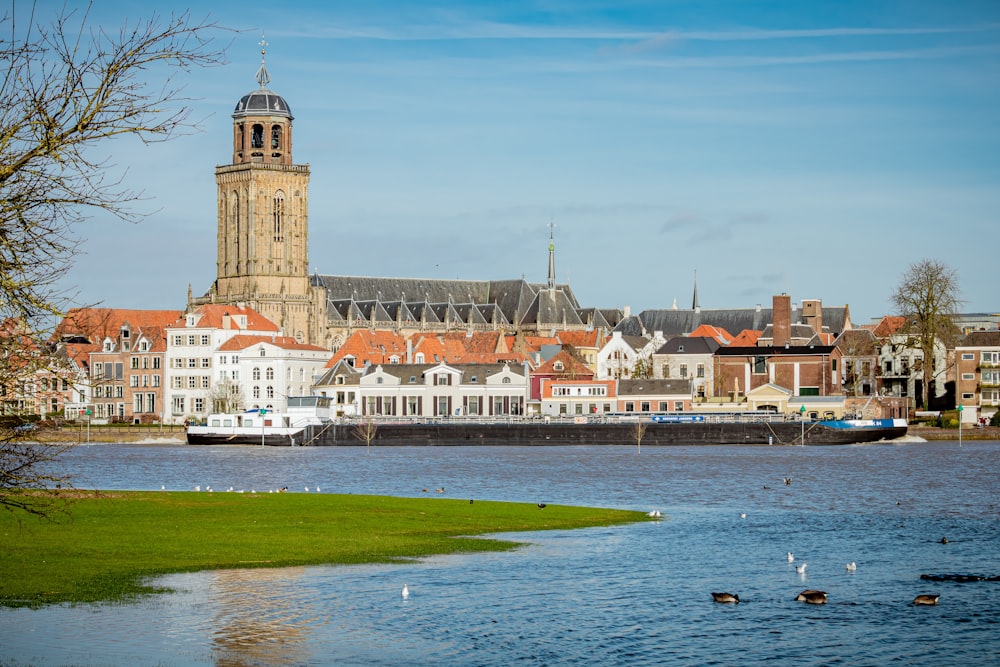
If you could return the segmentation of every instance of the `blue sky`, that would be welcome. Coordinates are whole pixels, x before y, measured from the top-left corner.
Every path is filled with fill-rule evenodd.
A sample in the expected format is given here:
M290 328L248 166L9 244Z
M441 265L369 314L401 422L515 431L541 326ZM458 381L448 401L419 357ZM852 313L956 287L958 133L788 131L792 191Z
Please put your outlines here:
M690 307L695 272L702 308L768 306L774 293L850 307L856 323L889 313L889 298L909 264L930 257L957 269L967 312L1000 312L995 250L1000 222L1000 2L742 1L333 2L226 0L211 3L209 18L234 30L227 65L183 75L201 131L163 145L121 140L110 147L127 183L146 192L149 218L135 227L96 215L81 229L83 254L63 283L77 288L81 302L126 308L184 308L188 285L201 295L215 278L216 196L213 167L231 160L231 115L237 100L255 87L261 32L266 37L270 88L285 97L294 113L294 161L310 164L310 265L324 274L545 281L549 223L555 223L557 280L570 282L583 306L649 308ZM187 7L173 2L138 3L96 0L92 18L108 26Z

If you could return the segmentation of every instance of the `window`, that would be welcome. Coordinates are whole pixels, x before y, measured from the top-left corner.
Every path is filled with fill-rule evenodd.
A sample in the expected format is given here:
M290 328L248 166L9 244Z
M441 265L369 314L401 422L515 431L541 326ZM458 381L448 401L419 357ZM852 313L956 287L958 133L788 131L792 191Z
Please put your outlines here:
M625 411L628 412L634 412L635 410L635 406L634 402L628 400L625 404Z
M271 129L271 150L278 150L281 145L281 129L280 125L273 125Z
M701 378L705 378L705 364L699 363L696 367L696 377Z
M674 404L674 411L679 412L684 410L684 405L683 401L675 401Z
M265 378L268 380L274 380L275 376L274 369L271 367L269 367L265 369Z
M963 381L973 381L975 378L975 374L973 373L963 373L961 377Z
M669 403L665 401L661 401L660 403L659 401L658 409L660 412L664 412L669 411Z
M140 378L139 375L131 375L129 379L130 381L130 387L139 387L139 382Z
M190 345L195 345L196 341L196 336L190 334L187 338L187 344Z
M157 375L153 375L152 377L151 375L151 386L155 388L157 388L161 386L161 376Z
M270 399L274 398L275 394L273 386L269 385L266 389L266 396L269 400Z
M252 371L252 380L257 381L261 380L261 375L260 368L258 367L254 367Z
M139 369L140 366L139 361L139 357L134 356L130 358L130 368L133 369Z
M189 376L187 385L189 389L193 389L197 388L197 377L195 376Z
M193 401L193 411L197 413L202 413L205 411L204 406L204 398L194 398Z
M189 358L188 360L187 358L187 367L192 369L197 367L197 359L193 358Z
M504 377L501 382L503 384L509 384L511 383L511 379L508 377Z
M201 377L201 388L205 389L209 389L210 387L210 376L206 375Z
M202 334L200 338L200 344L203 345L209 345L210 343L210 338L208 334Z
M183 345L183 336L178 335L174 335L172 339L172 344L176 346L180 346Z
M662 377L668 379L670 378L670 364L663 364L662 367Z
M583 404L581 403L577 403L574 407L574 411L576 415L582 415L583 413Z
M975 399L975 394L973 393L963 393L962 396L963 400L968 400L970 401Z
M556 361L553 365L553 370L558 372L562 372L565 368L565 367L562 361Z
M475 396L470 396L468 399L468 405L467 410L469 415L480 415L479 404L479 397Z
M384 380L382 377L377 377L376 380L376 384L380 385L383 384Z
M273 242L283 242L283 233L284 211L285 205L283 192L279 190L274 195L272 206L273 238Z
M684 379L688 377L688 364L680 364L679 368L680 378Z
M644 401L640 403L640 411L645 412L649 412L650 410L650 404L648 401Z
M210 359L208 358L202 358L201 361L201 367L204 368L210 368Z
M252 397L255 399L259 399L261 394L259 386L255 385L252 389Z
M754 374L764 374L767 372L766 361L766 357L762 355L756 355L753 362L754 366L753 371Z

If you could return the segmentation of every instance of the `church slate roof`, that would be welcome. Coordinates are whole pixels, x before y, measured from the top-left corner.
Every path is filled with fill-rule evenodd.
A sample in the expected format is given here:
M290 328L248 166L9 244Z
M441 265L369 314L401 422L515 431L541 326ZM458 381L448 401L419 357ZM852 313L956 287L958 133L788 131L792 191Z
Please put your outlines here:
M740 309L679 309L647 310L623 320L615 329L626 335L642 335L660 330L666 338L679 335L686 335L704 324L720 327L736 336L744 330L763 331L773 320L773 308L756 307ZM823 327L836 335L843 331L850 318L847 306L833 307L823 306L822 311ZM793 323L801 319L801 309L793 307L792 314Z
M466 325L471 313L474 324L493 324L493 309L499 309L497 321L500 325L514 323L547 327L561 324L563 320L572 325L583 325L578 312L580 305L568 285L557 285L558 300L555 309L539 302L538 295L549 290L546 285L529 283L523 279L493 281L420 279L325 275L315 274L311 278L312 285L323 287L327 293L328 313L331 321L343 321L356 319L351 303L372 302L406 304L419 322L423 313L427 322L452 322L455 314Z

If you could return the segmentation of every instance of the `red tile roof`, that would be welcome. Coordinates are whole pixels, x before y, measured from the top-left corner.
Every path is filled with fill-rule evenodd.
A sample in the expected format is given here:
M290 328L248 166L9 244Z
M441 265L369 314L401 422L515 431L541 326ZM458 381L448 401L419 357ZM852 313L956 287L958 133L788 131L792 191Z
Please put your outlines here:
M219 347L219 351L239 351L244 350L254 345L262 343L270 344L286 350L292 350L315 351L322 352L327 351L324 347L299 342L294 337L284 336L262 336L239 334L229 339Z

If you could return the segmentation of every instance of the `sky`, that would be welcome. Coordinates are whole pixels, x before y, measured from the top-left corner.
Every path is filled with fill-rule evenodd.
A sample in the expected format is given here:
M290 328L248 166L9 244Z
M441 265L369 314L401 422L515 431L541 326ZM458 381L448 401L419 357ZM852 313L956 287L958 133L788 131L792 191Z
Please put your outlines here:
M1000 312L996 248L1000 219L1000 4L994 1L600 0L361 2L215 0L190 12L233 30L218 37L228 45L226 65L180 73L199 131L157 145L122 139L108 146L116 171L148 198L137 209L150 214L137 226L95 214L79 230L81 255L61 281L80 302L122 308L184 309L189 285L196 296L207 292L216 274L216 166L231 162L232 113L239 98L254 89L263 33L271 89L287 99L293 114L293 161L311 166L309 266L321 274L481 280L521 278L546 281L550 227L554 230L557 280L569 283L584 308L691 308L695 275L702 309L769 306L777 293L849 308L856 324L891 313L890 298L910 264L932 258L957 271L964 312ZM89 20L108 28L190 8L184 3L95 1ZM61 0L38 3L45 12L62 5Z

